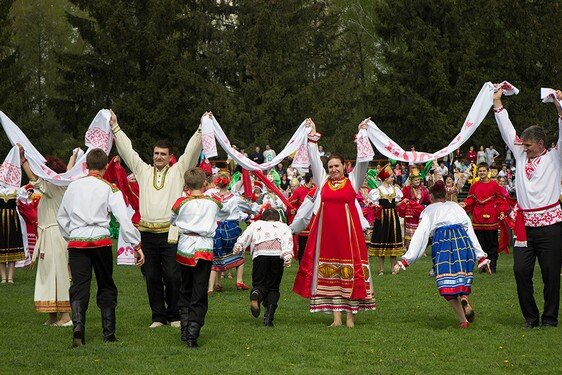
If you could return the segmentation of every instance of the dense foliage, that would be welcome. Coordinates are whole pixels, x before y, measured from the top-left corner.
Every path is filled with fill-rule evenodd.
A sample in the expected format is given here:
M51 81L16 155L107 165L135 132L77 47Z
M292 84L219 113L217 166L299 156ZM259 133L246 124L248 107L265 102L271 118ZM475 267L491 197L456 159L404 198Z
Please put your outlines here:
M66 156L71 148L82 143L83 132L99 109L111 105L118 115L121 126L146 157L155 139L170 138L178 151L196 128L202 112L212 110L233 142L249 150L269 143L275 149L282 148L303 118L313 117L324 136L323 143L326 148L353 157L352 137L359 122L369 116L404 147L415 144L418 149L434 150L445 144L458 129L483 82L509 80L523 91L518 97L505 100L517 128L538 122L556 134L552 110L538 101L538 88L560 86L562 74L556 63L562 60L562 53L556 42L562 19L558 1L364 0L197 0L127 0L68 0L46 1L17 0L0 2L0 109L18 123L43 152ZM475 135L470 144L500 144L501 140L491 115Z

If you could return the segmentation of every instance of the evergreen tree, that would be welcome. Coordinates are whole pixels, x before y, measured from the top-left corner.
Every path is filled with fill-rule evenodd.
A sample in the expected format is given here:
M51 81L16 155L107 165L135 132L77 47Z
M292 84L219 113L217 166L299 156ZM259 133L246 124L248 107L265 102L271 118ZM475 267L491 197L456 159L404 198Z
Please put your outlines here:
M18 64L20 57L19 51L13 41L13 20L10 15L10 11L13 1L2 1L0 4L0 22L2 25L0 32L0 109L10 117L15 119L22 114L24 106L22 98L22 88L24 81L22 70ZM2 143L2 149L9 147L7 141Z
M69 22L78 29L81 37L88 45L84 54L61 54L65 81L59 88L60 98L57 104L57 111L65 128L75 135L82 134L90 119L99 109L108 105L107 98L111 100L123 129L135 143L135 147L149 157L154 140L168 137L174 145L176 154L181 154L187 141L198 125L201 114L210 108L212 103L211 93L216 89L211 80L213 71L208 68L213 57L208 54L207 44L212 36L213 12L222 6L214 1L180 2L169 0L156 2L138 1L116 1L102 0L94 2L74 0L74 4L87 13L87 17L69 13Z

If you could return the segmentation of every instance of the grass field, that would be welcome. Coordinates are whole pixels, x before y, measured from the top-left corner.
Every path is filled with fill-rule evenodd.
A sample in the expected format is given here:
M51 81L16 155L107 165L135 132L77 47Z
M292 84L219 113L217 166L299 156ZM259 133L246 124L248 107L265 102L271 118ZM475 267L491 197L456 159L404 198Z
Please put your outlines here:
M512 271L512 256L501 256L496 276L476 275L471 299L476 311L476 322L467 330L460 329L447 303L439 297L433 279L427 276L431 260L425 257L405 272L395 276L373 276L378 307L377 311L358 314L355 328L328 328L332 316L308 313L308 301L297 296L291 290L297 265L287 269L283 280L280 303L273 328L263 328L262 319L252 319L248 307L248 293L235 290L233 280L224 279L225 292L211 296L207 318L199 341L201 348L193 350L187 349L179 338L179 330L169 326L149 330L150 314L144 282L137 268L120 266L115 268L114 274L119 290L117 314L117 343L104 344L101 337L100 313L95 303L95 285L87 318L85 347L71 350L71 329L42 326L47 316L35 312L33 305L34 271L16 270L16 285L0 285L0 301L2 321L0 328L0 374L51 373L129 373L224 373L393 373L416 374L477 373L562 374L561 328L523 330ZM535 273L536 296L542 309L542 283L538 267ZM251 266L248 262L244 280L250 284Z

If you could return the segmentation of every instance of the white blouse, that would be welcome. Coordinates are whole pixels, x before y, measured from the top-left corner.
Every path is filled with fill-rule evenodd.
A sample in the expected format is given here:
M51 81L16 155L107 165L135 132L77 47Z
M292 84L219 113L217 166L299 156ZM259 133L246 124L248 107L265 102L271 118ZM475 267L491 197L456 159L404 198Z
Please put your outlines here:
M430 237L434 234L436 229L448 225L459 224L463 226L467 233L474 247L477 259L488 256L483 251L476 236L470 220L464 209L454 202L449 201L445 202L438 202L428 205L420 215L420 223L413 236L407 252L402 258L406 260L410 265L421 257L422 257L427 246Z

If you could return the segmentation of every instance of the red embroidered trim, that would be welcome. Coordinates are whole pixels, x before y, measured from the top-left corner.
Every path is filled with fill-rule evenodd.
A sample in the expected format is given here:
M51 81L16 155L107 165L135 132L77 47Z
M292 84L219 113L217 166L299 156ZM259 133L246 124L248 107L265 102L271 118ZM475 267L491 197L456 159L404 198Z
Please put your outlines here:
M91 241L87 240L82 241L80 240L72 240L68 242L68 248L94 248L101 247L112 246L112 239L108 237L109 238L104 238Z

